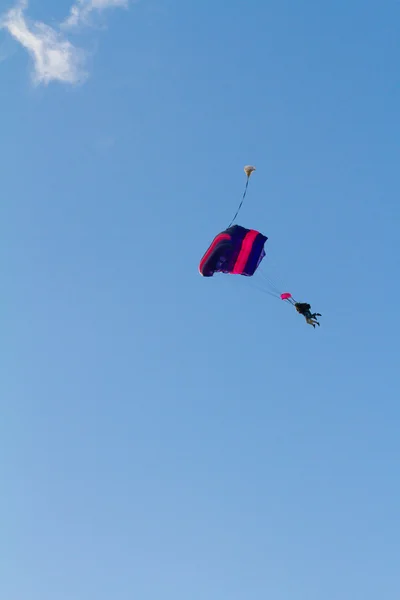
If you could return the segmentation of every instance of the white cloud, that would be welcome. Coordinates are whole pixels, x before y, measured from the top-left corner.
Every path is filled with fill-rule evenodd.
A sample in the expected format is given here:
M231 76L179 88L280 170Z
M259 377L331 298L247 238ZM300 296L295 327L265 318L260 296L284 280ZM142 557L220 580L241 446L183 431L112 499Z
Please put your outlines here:
M42 22L28 22L25 14L28 4L28 0L17 0L18 4L0 19L0 29L6 29L12 36L16 40L27 50L33 59L35 82L47 84L52 81L58 81L71 84L81 82L86 79L87 74L83 69L83 64L85 57L84 53L72 44L62 32L63 28L72 28L82 25L87 25L89 16L94 12L99 12L111 8L127 8L131 0L75 0L67 19L55 28L49 26Z
M119 7L125 8L128 6L129 0L76 0L76 1L71 8L69 16L63 25L71 27L86 23L89 16L93 11L102 11L106 9Z
M17 6L9 11L1 20L0 27L6 29L17 41L23 45L33 58L34 66L34 77L37 82L46 84L52 81L58 81L71 84L77 83L87 76L82 70L83 53L77 48L60 33L54 29L41 22L28 23L24 13L27 7L27 0L22 0Z

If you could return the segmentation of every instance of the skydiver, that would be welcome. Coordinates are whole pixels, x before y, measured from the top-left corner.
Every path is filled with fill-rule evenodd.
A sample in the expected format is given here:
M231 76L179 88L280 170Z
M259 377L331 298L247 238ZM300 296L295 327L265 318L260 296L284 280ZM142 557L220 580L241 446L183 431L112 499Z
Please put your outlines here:
M320 325L320 324L315 317L322 316L320 313L311 313L311 305L307 303L295 303L295 307L298 313L304 316L308 324L313 326L315 329L315 325L321 326Z

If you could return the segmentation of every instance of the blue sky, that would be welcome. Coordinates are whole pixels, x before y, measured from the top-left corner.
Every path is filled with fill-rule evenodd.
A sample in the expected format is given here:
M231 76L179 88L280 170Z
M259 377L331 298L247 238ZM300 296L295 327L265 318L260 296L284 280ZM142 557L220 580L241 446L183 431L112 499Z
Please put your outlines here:
M8 600L249 600L340 600L395 598L400 596L399 371L399 182L399 3L319 2L197 2L146 0L117 7L32 0L28 6L2 2L1 60L2 266L3 283L2 360L0 596ZM269 237L264 269L298 299L309 301L322 315L320 328L314 331L293 309L254 288L248 278L223 276L204 280L197 272L199 260L215 234L226 227L235 211L245 183L244 164L257 165L238 223L259 229Z

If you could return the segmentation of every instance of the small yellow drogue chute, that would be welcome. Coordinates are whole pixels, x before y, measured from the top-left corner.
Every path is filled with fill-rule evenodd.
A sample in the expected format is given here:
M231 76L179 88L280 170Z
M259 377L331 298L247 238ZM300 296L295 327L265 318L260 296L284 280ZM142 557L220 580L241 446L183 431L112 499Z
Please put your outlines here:
M248 178L252 175L251 174L257 169L253 166L251 165L247 165L244 167L244 171Z

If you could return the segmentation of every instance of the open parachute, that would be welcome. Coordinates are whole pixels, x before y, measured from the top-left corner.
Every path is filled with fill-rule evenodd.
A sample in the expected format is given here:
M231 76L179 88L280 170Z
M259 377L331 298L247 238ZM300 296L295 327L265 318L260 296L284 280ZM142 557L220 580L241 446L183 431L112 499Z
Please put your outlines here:
M295 307L296 311L304 317L307 323L313 327L321 325L316 318L322 314L311 311L311 305L307 303L300 303L295 301L291 293L281 291L287 287L275 282L270 273L265 273L260 265L266 255L265 245L268 240L267 236L255 229L248 229L242 226L233 224L240 211L247 193L250 177L255 170L255 166L247 165L243 168L247 177L245 187L240 204L231 222L225 230L216 235L200 261L199 271L202 276L209 278L218 273L222 273L250 277L252 282L254 274L260 275L262 285L257 289L282 300L286 303ZM268 257L268 266L271 261Z
M233 225L215 237L213 241L201 260L199 268L200 273L205 277L211 277L217 272L252 276L261 262L265 255L264 245L268 238L256 230L247 229L238 225Z
M216 235L200 261L199 271L202 276L208 278L218 273L253 277L258 272L261 285L258 289L295 306L295 301L289 292L282 292L281 284L275 282L271 275L259 267L266 254L265 247L268 237L255 229L248 229L237 224L233 225L242 207L247 191L250 177L256 169L251 165L247 165L243 168L246 175L246 183L240 204L228 228Z

